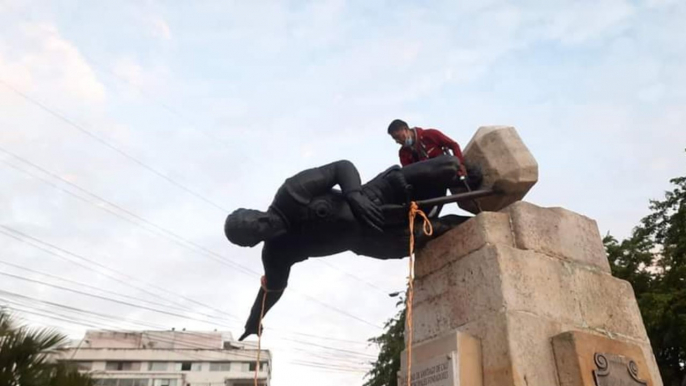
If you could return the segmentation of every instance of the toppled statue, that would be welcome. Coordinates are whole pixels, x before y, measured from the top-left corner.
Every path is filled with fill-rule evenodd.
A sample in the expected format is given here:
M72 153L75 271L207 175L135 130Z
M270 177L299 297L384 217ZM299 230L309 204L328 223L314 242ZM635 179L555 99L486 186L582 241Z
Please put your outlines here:
M399 259L408 255L409 234L406 202L424 200L427 214L432 206L438 206L447 189L465 186L459 179L460 161L454 156L442 156L401 167L391 167L363 185L357 170L350 161L340 161L303 171L286 180L277 192L267 212L248 209L238 209L229 215L225 224L225 234L231 243L250 248L264 241L262 258L265 275L245 326L245 331L239 340L258 333L265 289L267 293L264 308L264 315L279 300L287 285L291 266L309 258L326 256L348 251L378 259ZM468 219L468 217L451 215L440 217L436 214L429 216L434 230L432 238L438 237ZM481 191L490 194L497 191L502 197L519 186L494 175L493 168L487 168L482 179L489 182L488 190ZM474 190L479 187L481 180L479 168L468 164L468 183ZM480 148L478 159L491 148L500 152L507 152L507 146L493 147L491 138ZM416 231L415 244L420 249L431 238ZM496 128L495 131L511 130L518 141L515 151L521 152L521 148L528 152L513 128ZM465 156L469 163L469 148L473 141L466 147ZM509 204L508 200L498 199L497 205ZM465 195L479 196L478 190ZM487 206L484 210L499 210ZM337 184L341 191L333 189ZM522 194L510 202L522 198Z

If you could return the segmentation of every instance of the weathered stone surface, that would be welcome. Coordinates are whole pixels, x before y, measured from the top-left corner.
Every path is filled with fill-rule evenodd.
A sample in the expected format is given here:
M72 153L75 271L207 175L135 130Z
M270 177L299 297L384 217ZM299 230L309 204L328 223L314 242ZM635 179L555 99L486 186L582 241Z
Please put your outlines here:
M552 342L560 386L584 386L596 384L593 377L594 371L600 372L605 365L596 361L595 354L601 354L607 359L621 359L621 365L608 367L608 378L619 380L625 380L624 384L640 385L635 378L647 381L650 386L662 386L659 375L654 377L653 369L648 364L653 358L646 358L643 350L640 346L627 342L587 333L576 331L568 331L553 337ZM633 378L630 371L629 361L633 361L635 365Z
M605 331L639 340L646 340L647 336L633 292L629 283L598 271L587 269L584 265L563 261L530 250L520 250L500 245L495 247L497 250L499 269L502 273L500 288L503 292L505 306L508 310L525 312L552 319L575 326Z
M565 329L564 325L556 320L544 318L523 312L505 312L508 334L508 345L513 364L513 378L511 383L500 385L548 386L557 384L557 376L552 348L550 344L550 338Z
M552 256L589 265L606 272L611 272L596 222L589 218L561 208L543 208L520 200L502 211L509 214L514 235L515 246L520 249L529 249Z
M430 241L427 246L418 252L415 267L416 278L421 278L478 249L487 244L494 244L515 245L510 225L509 215L505 213L483 212L467 221L439 238Z
M483 382L484 386L502 386L513 385L512 381L514 372L508 343L508 332L505 313L502 310L484 315L482 318L461 326L457 329L479 339L481 343L483 375Z
M505 126L487 126L480 127L463 152L466 161L480 166L484 177L482 185L483 188L493 188L503 192L502 195L478 199L479 203L484 211L497 211L516 201L521 200L530 189L538 181L538 164L513 127ZM468 202L460 203L460 207L473 213L479 212L472 201Z
M434 339L413 346L412 351L412 357L413 369L420 367L424 363L431 361L433 358L450 356L450 360L454 360L457 376L454 386L482 386L482 356L480 343L479 339L462 332L454 330ZM406 378L407 366L407 352L406 350L401 353L401 370L399 374L399 378ZM404 384L399 381L399 385Z
M577 299L577 289L569 287L574 281L575 270L565 267L560 261L535 252L499 246L498 251L500 268L503 273L501 285L505 306L508 310L528 312L542 316L556 319L562 322L573 323L581 325L583 322L579 303Z
M431 339L451 330L453 326L451 307L448 300L443 297L437 297L421 303L413 305L413 324L414 328L413 337L413 343L419 343Z
M583 325L588 328L647 342L648 338L632 287L628 282L606 275L601 275L578 268L573 276L573 282L569 284L576 295L580 307Z
M504 245L492 245L488 244L460 259L456 260L437 271L416 280L414 297L415 313L415 339L419 341L433 337L449 329L455 328L480 318L485 314L502 309L524 312L551 319L580 328L587 328L640 340L647 340L645 330L631 286L626 282L596 270L587 269L584 265L568 262L529 250L520 250Z
M651 375L651 379L655 381L654 385L649 386L661 386L663 385L659 370L654 356L650 342L631 342L637 345L642 349L644 359L646 360L646 364Z
M492 245L485 245L480 249L444 267L440 270L415 281L414 306L415 304L414 329L415 341L432 338L446 331L445 328L451 329L480 318L483 314L499 310L503 307L503 290L501 289L502 275L499 265L497 248ZM435 310L443 311L449 314L437 317Z

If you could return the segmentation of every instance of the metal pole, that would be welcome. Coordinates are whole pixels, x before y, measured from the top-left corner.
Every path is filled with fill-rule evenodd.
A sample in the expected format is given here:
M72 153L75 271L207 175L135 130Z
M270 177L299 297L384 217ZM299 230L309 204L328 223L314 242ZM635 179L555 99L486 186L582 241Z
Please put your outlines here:
M425 207L456 202L466 201L499 194L499 192L489 189L482 189L480 190L476 190L469 192L457 194L435 198L418 201L415 201L419 207ZM381 209L386 210L406 209L406 206L389 204L390 205L383 205Z

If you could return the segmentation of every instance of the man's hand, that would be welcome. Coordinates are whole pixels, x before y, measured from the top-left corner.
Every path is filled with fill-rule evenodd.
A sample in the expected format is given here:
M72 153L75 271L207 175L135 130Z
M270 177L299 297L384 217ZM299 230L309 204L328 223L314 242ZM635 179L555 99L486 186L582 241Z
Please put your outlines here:
M467 177L467 173L466 166L463 164L465 163L460 163L458 174L461 178L462 179Z
M363 223L381 232L383 232L382 228L384 224L384 220L382 212L380 208L359 191L354 191L347 194L346 195L347 200L356 218Z

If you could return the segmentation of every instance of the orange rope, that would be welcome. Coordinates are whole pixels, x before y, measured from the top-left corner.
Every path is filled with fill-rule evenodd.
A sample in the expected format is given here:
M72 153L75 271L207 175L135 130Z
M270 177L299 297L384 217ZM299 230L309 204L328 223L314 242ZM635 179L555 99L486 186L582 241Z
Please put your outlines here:
M266 277L262 275L261 280L261 287L263 290L263 296L262 300L260 317L259 321L258 330L258 348L254 379L254 386L258 386L258 373L260 369L261 344L262 326L262 322L264 315L266 300L268 292L279 292L284 290L270 290L267 288Z
M407 364L407 386L411 386L412 345L413 335L413 315L412 310L414 283L414 264L415 260L414 251L414 222L417 215L423 218L423 233L429 236L433 235L433 229L430 221L424 212L418 207L417 203L413 201L410 205L409 218L409 230L410 234L409 253L409 265L408 288L408 292L406 306L406 315L408 335Z

